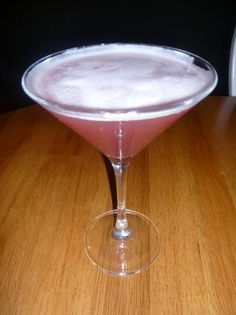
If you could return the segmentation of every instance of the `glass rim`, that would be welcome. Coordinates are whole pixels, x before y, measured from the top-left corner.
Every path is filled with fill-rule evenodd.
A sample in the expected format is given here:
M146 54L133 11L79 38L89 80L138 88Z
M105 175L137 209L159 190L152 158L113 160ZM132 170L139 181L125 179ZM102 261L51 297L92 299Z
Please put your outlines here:
M217 84L218 80L218 76L214 67L205 59L195 54L182 49L162 45L127 43L108 43L106 44L99 44L75 47L58 51L41 58L29 66L24 73L21 80L21 84L24 91L28 96L43 107L52 112L66 116L94 120L128 120L131 115L133 120L145 119L159 117L175 114L187 110L199 102L212 92ZM83 105L77 106L55 103L41 97L32 91L27 85L27 78L33 69L42 63L57 56L79 50L93 49L104 46L140 46L166 49L174 52L178 52L191 57L199 64L196 65L212 72L212 80L203 88L199 91L183 99L175 101L165 102L161 106L161 103L156 103L145 106L129 107L124 108L120 107L105 108L99 107L87 107Z

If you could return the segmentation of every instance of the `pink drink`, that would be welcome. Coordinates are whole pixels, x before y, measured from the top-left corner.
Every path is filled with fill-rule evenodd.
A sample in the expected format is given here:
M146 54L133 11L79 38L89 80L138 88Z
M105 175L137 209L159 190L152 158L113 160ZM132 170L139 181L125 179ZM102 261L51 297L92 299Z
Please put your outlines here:
M66 51L62 54L45 60L32 70L29 85L34 94L47 103L42 105L53 104L58 105L48 109L60 120L106 155L115 158L124 158L132 156L142 149L154 138L160 134L187 111L193 104L186 102L206 88L212 80L212 73L193 64L193 58L181 52L158 47L138 45L105 45L81 49L74 49Z

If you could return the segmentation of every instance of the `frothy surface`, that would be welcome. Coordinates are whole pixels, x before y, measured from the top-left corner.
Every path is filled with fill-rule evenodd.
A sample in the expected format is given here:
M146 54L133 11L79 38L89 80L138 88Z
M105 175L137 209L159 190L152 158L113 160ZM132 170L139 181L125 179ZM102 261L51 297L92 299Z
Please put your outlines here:
M169 103L175 101L180 101L188 98L194 95L209 85L212 80L212 73L193 64L193 58L182 53L158 47L135 45L102 45L81 49L72 49L46 60L35 67L31 72L29 77L30 81L28 84L30 90L41 98L50 102L63 105L64 108L72 106L107 109L116 108L124 109Z

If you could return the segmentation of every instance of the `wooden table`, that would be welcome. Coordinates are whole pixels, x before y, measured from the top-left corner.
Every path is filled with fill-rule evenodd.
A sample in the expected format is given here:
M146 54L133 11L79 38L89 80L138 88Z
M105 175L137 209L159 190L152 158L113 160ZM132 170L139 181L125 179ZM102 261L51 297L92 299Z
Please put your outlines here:
M0 315L79 314L129 314L133 315L180 314L236 314L236 109L236 98L210 96L193 109L134 158L129 171L128 182L128 207L139 210L150 217L159 228L162 240L159 256L155 263L145 272L127 277L114 277L97 270L87 259L83 246L83 237L87 224L97 215L113 207L106 168L102 157L96 150L37 105L2 115L0 119Z

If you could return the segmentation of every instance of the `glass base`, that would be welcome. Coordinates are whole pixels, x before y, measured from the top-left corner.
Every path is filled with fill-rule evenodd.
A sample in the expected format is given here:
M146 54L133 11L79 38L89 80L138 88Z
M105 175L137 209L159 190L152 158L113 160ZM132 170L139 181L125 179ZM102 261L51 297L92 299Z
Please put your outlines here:
M123 276L140 272L146 269L156 258L159 250L160 241L159 232L153 223L144 215L131 210L127 210L127 216L129 227L131 233L129 237L123 240L114 238L112 235L112 231L116 220L117 210L112 210L101 215L94 219L89 225L84 240L86 253L93 264L97 265L101 270L116 275Z

